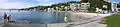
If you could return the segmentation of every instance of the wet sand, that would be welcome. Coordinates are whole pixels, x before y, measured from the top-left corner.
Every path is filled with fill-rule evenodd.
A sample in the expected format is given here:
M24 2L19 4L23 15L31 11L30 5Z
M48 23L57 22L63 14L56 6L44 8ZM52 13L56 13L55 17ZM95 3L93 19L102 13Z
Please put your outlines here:
M10 24L5 24L1 27L28 27L26 25L22 26L22 25Z
M8 24L4 25L1 25L1 27L45 27L47 25L43 24Z

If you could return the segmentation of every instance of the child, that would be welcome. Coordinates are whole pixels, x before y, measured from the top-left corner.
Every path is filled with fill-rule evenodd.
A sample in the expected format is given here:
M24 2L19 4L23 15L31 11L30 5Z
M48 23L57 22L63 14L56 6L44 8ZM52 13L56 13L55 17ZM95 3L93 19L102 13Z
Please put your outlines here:
M11 16L10 14L7 18L8 22L11 22Z

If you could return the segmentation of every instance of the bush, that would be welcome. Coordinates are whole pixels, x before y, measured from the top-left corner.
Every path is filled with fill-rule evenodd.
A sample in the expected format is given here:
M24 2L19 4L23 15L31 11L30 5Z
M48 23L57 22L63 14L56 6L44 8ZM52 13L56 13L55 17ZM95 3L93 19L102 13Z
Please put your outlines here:
M88 12L95 12L97 10L94 8L88 8L88 10L87 8Z

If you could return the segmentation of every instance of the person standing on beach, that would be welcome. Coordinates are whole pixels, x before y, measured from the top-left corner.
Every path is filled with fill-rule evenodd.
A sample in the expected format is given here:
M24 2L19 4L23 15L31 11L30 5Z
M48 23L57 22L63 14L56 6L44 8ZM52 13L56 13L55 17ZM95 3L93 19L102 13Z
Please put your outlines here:
M4 12L4 25L9 24L7 18L8 20L7 16L6 12L5 14Z
M4 13L4 19L7 19L7 15L8 14Z
M6 12L5 14L4 12L4 24L9 24L11 21L11 15L7 16Z

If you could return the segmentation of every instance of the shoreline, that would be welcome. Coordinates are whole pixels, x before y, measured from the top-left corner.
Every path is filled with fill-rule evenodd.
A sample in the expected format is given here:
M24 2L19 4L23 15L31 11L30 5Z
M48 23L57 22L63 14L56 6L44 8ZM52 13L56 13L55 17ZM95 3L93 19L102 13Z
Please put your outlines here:
M76 21L77 17L75 20L75 17L82 16L80 17L86 16L84 17L91 15L90 17L93 17L93 15L96 16L98 14L96 13L89 13L79 12L67 11L55 11L58 12L67 12L73 15L74 15L76 16L72 18ZM57 24L59 24L60 27L62 25L67 26L69 24L73 24L75 22L70 22L66 23L59 23L51 24L47 24L53 26L57 26ZM25 26L23 23L22 26ZM28 26L30 27L30 25L25 25ZM79 23L81 22L77 22L77 24ZM15 26L14 23L13 25ZM101 14L100 16L102 16ZM103 15L104 15L104 14L103 13ZM82 21L82 23L83 23L83 22ZM18 24L18 26L19 26L19 25ZM80 27L80 26L79 25L79 27Z

